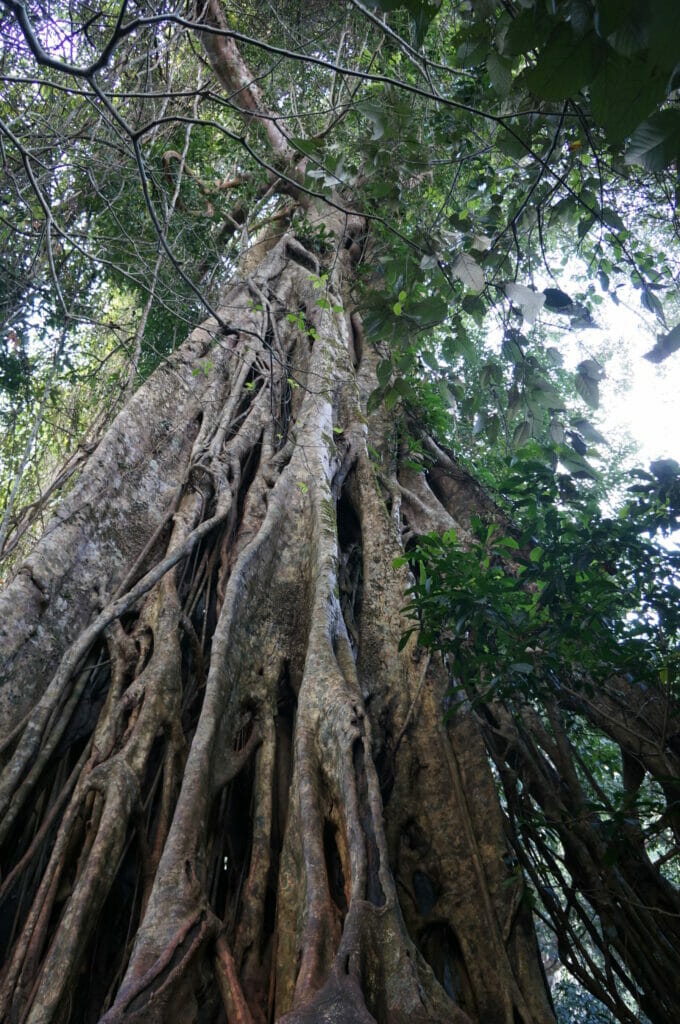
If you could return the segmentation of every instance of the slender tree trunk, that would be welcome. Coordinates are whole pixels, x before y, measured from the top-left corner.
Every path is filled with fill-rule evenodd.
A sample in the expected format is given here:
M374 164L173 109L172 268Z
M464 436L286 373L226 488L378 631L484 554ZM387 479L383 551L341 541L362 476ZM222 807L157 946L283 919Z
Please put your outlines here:
M478 487L449 462L427 478L399 468L395 425L384 410L365 416L376 360L351 309L352 251L362 224L333 222L338 247L324 265L291 234L280 238L223 298L218 314L236 333L227 336L208 320L139 391L115 421L36 549L2 597L4 775L1 784L3 970L1 1021L209 1021L548 1022L553 1020L521 878L512 872L502 814L481 736L471 717L443 724L445 680L441 668L411 643L399 652L407 569L393 567L405 531L464 525L471 511L484 511Z

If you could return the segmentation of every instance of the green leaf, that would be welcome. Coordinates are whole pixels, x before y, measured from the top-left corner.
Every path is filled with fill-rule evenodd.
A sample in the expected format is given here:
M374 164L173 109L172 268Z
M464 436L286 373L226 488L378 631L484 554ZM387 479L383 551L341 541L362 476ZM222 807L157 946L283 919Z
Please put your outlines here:
M604 377L604 371L601 365L597 361L590 359L581 361L577 366L577 372L596 381L598 381Z
M598 475L591 465L587 462L585 458L572 449L563 448L560 453L559 459L562 464L572 476L579 477L584 477L592 479L597 479Z
M600 69L590 88L591 110L595 119L605 131L609 142L614 145L620 144L664 98L668 75L638 55L629 59L609 49Z
M423 349L421 352L422 359L433 372L438 373L440 369L440 365L434 352L428 349Z
M622 231L626 229L625 223L616 211L609 208L602 208L602 219L607 226L617 231Z
M386 113L386 108L378 104L369 101L365 101L356 105L356 109L368 119L372 124L372 140L376 141L382 137L385 131Z
M554 23L548 18L545 7L532 4L529 9L521 11L512 21L505 36L504 43L504 52L510 55L517 55L524 54L541 45L547 38Z
M401 396L395 388L390 388L386 393L384 399L385 407L387 411L391 411L396 406L399 401Z
M670 109L656 113L640 124L633 134L625 156L625 162L629 164L639 164L651 171L661 171L680 157L680 109Z
M645 309L653 313L662 324L666 327L665 313L661 302L647 286L642 286L641 303Z
M382 399L382 390L378 387L373 390L368 396L366 410L369 415L377 409Z
M502 346L502 354L514 364L521 364L524 360L524 354L519 340L526 341L519 332L507 332L503 339Z
M436 294L417 302L409 304L407 312L408 317L416 320L419 324L430 325L440 323L446 317L448 310L448 306L441 296Z
M399 652L403 651L407 644L414 630L412 629L405 632L400 638L398 645L398 650Z
M470 254L466 253L460 253L454 263L452 269L452 273L457 278L472 292L481 292L485 286L485 278L484 271Z
M416 399L416 394L412 384L404 378L398 377L394 382L394 388L401 397L408 400L413 401Z
M506 296L515 304L521 308L523 317L529 324L534 324L539 313L546 301L546 295L542 292L536 292L535 290L524 285L511 282L507 282L504 287Z
M575 386L578 393L591 408L598 408L599 404L599 387L598 380L591 377L584 373L578 372L575 376Z
M566 311L574 305L573 301L568 294L557 288L546 288L544 292L546 308L555 311Z
M502 57L493 49L487 56L487 71L492 85L494 89L499 95L504 97L508 95L512 86L512 66L510 61Z
M523 133L515 129L512 135L507 126L504 125L498 135L496 142L496 148L503 154L515 160L519 160L526 156L531 148L531 141L524 141Z
M491 443L493 444L497 441L500 431L501 424L499 416L495 415L488 418L486 430L486 435Z
M544 378L540 376L535 376L531 378L532 385L530 394L533 401L544 408L549 408L554 410L564 408L564 403L560 396L552 384Z
M587 419L581 418L571 420L571 425L588 441L595 443L604 443L606 439Z
M440 6L441 0L435 0L435 2L427 2L427 0L406 0L405 5L411 14L414 30L414 34L416 46L420 47L423 42L431 23L438 12Z
M499 539L496 543L495 547L502 547L517 550L519 549L519 545L517 541L512 537L508 536L504 536Z
M655 345L649 352L645 353L644 358L654 363L659 363L663 361L680 348L680 323L676 327L666 334L658 336Z
M520 447L527 442L531 435L531 423L527 420L526 420L519 424L518 424L513 433L513 445L516 447Z
M481 369L480 378L480 383L482 387L486 389L491 384L501 384L503 380L501 366L492 359L484 363Z
M439 381L439 392L446 405L454 409L457 407L457 402L455 397L452 393L444 380Z
M571 26L575 33L582 35L586 33L592 26L593 22L593 16L592 5L589 0L571 0L569 7L569 14Z
M294 137L290 140L295 148L306 155L314 157L318 155L322 147L322 143L317 140L312 140L304 138Z
M580 219L578 224L577 233L579 240L582 240L596 222L595 216L588 214Z
M592 32L584 37L577 36L568 25L562 24L556 28L541 51L536 66L525 74L525 80L528 87L533 94L543 99L555 101L569 98L575 95L596 76L603 52L603 45Z

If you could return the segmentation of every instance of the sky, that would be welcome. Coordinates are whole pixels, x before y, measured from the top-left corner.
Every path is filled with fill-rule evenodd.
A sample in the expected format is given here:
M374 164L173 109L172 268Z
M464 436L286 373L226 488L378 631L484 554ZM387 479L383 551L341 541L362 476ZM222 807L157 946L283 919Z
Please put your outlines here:
M557 342L566 368L574 369L581 360L595 358L603 367L605 375L600 384L600 409L587 412L587 416L613 444L628 437L637 443L638 449L631 457L631 465L647 466L651 460L673 458L680 463L680 350L658 365L643 357L655 345L657 333L667 333L653 315L641 308L639 292L629 287L617 289L618 304L607 294L602 292L602 304L592 309L596 328L561 332ZM566 275L560 279L560 286L573 295L580 286ZM538 287L554 284L545 280ZM677 325L669 320L668 330Z
M673 458L680 462L680 352L676 352L660 364L654 364L643 357L652 348L656 340L655 332L651 325L638 317L632 309L609 302L603 311L606 316L606 330L614 344L614 353L605 365L607 377L602 386L602 406L601 421L611 433L626 431L639 443L642 463L661 458Z

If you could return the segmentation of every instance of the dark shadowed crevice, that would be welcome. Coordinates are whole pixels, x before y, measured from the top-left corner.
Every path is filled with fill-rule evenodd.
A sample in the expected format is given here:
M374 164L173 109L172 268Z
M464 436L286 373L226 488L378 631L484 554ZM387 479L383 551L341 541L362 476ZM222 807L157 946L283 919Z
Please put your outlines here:
M435 885L430 877L424 872L420 870L414 871L412 880L414 896L418 912L423 916L427 916L435 906L438 898Z
M195 548L189 558L183 560L181 571L177 585L177 592L181 603L184 604L191 591L193 583L204 561L208 556L214 544L214 538L208 536ZM204 505L204 516L206 511L206 505Z
M361 544L362 535L360 521L348 493L349 482L345 480L337 505L337 522L338 542L340 549L345 550L353 544Z
M289 239L286 248L286 254L291 260L317 276L319 272L319 264L317 258L306 250L300 241Z
M86 686L61 739L54 753L54 762L60 762L65 752L75 744L80 744L90 738L95 727L108 692L110 681L110 668L105 645L96 645L101 648L89 657L92 666Z
M374 759L375 765L379 783L383 807L384 808L388 805L394 786L394 774L393 759L391 751L387 742L382 745ZM386 732L385 737L386 741L390 740L390 735Z
M453 461L449 460L449 466L445 468L441 465L433 466L426 474L426 481L433 494L454 519L465 528L469 527L471 516L478 515L485 521L497 519L499 510L482 488L470 475Z
M96 645L79 677L86 681L81 696L51 757L47 759L36 784L36 804L39 814L20 814L2 846L0 883L6 883L0 904L0 966L3 962L5 950L10 943L16 912L20 911L18 921L29 911L40 879L40 874L49 858L60 820L58 814L51 826L40 836L40 826L68 792L67 780L89 743L110 684L110 667L106 647L103 642ZM27 857L23 886L21 875L13 882L8 876L25 855Z
M451 1000L474 1019L478 1019L477 1010L472 989L459 942L449 924L445 922L435 922L423 928L418 945L421 952Z
M261 432L241 462L239 484L232 509L233 515L229 518L227 530L221 540L219 550L219 570L215 589L217 597L216 609L218 614L221 608L234 560L238 554L239 546L238 541L244 517L244 512L250 489L260 466L262 451L262 437Z
M234 930L241 915L241 896L249 872L252 847L252 828L253 792L255 777L255 764L251 757L242 770L224 790L216 802L211 831L212 837L212 859L214 871L211 888L211 904L216 913L225 920L229 937L232 941Z
M247 375L240 400L230 424L230 428L225 437L226 444L235 434L251 407L255 399L264 385L264 381L261 372L252 367Z
M242 706L242 714L244 717L244 723L235 735L233 745L233 749L236 754L243 751L250 739L254 728L254 724L257 711L257 703L249 701Z
M330 895L341 916L343 922L348 908L345 886L345 877L337 841L337 828L333 822L327 820L324 823L323 838L324 855Z
M242 520L244 507L249 490L259 468L261 455L261 435L250 449L241 466L241 478L237 498L236 523L237 529Z
M281 855L287 821L290 789L293 771L293 747L297 700L291 681L288 662L284 662L276 686L276 712L274 721L275 735L275 760L273 778L272 811L270 838L270 862L267 877L260 945L262 961L276 933L277 899Z
M123 975L131 950L134 937L139 921L143 889L143 865L138 841L130 841L127 846L120 867L101 911L86 956L89 970L79 973L73 987L70 1012L65 1018L72 1024L90 1024L98 1020L104 1010L108 1009Z
M144 809L151 824L151 831L160 804L161 774L166 748L167 740L165 735L162 731L155 737L147 758L144 776L140 789Z
M290 384L292 371L291 363L287 363L286 368L286 376L281 385L281 396L279 406L279 416L276 422L275 446L275 450L279 451L286 443L292 418L292 389Z
M348 496L348 485L346 480L339 497L336 510L337 520L338 552L338 585L340 604L351 646L355 657L358 651L360 636L360 621L363 592L363 548L360 521Z
M40 865L48 862L59 825L58 818L46 833L40 848L31 859L29 869L25 876L21 872L14 876L14 883L8 876L28 850L37 830L37 820L32 814L25 820L20 817L15 828L10 833L2 851L3 882L6 890L0 903L0 966L6 963L17 929L30 911L40 879ZM71 769L79 759L69 750L65 755L61 765L52 773L51 784L46 786L40 797L48 809L52 807L65 783Z
M270 869L264 901L263 914L259 954L262 962L268 962L267 952L271 947L276 930L277 900L277 886L278 878L273 877L273 873Z
M291 683L288 662L283 667L277 685L277 707L275 721L276 753L275 758L273 805L271 839L273 859L278 870L278 862L282 848L287 818L289 797L293 766L293 745L297 699Z
M204 566L203 577L199 582L199 586L189 605L190 619L201 647L204 665L209 665L213 636L219 615L218 594L218 586L220 579L220 568L219 551L226 541L224 531L216 538L207 538L204 556L200 565ZM195 699L195 693L190 693L189 688L183 685L183 711ZM204 682L202 679L199 686L201 700ZM183 665L186 665L186 658L183 658Z
M363 356L363 333L355 316L350 316L350 326L351 334L350 338L351 346L351 351L350 353L354 369L358 370L361 364Z
M380 856L376 840L368 794L368 786L366 774L365 755L363 739L359 737L353 743L353 759L359 807L359 814L366 846L366 889L365 898L376 906L385 906L385 897L379 875L380 867Z
M181 711L181 721L183 732L185 736L193 735L202 704L205 688L205 670L206 660L202 649L198 631L194 623L189 622L187 626L184 622L180 633L181 655L182 706Z

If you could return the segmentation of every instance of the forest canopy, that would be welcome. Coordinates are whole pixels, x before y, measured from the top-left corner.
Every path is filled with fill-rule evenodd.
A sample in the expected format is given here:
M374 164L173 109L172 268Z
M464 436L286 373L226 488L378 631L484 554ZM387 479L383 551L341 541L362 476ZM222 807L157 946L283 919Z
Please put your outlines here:
M611 436L598 411L607 376L606 309L623 307L657 334L645 358L655 366L679 358L680 25L674 0L372 0L330 3L1 0L0 18L0 579L5 587L0 642L0 939L6 964L0 986L1 1021L173 1020L228 1021L463 1021L640 1020L671 1024L680 1011L675 962L680 943L679 464L666 457L632 470L627 440Z

